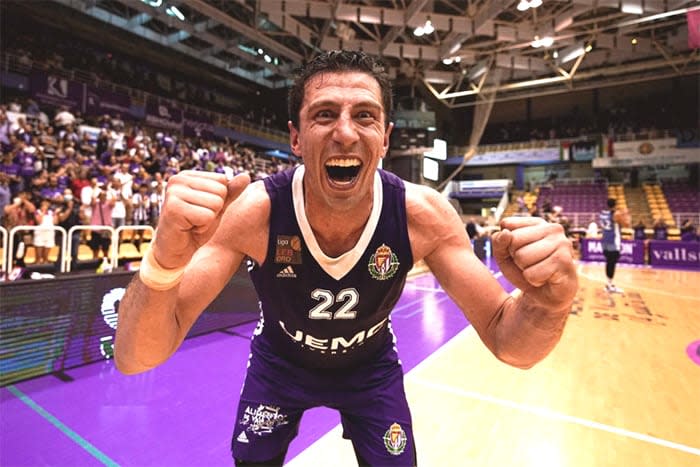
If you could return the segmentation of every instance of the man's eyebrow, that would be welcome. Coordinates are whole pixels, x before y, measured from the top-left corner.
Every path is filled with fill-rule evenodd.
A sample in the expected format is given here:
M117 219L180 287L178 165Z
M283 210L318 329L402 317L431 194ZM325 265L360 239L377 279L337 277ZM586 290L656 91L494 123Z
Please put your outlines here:
M336 101L328 99L323 100L315 101L309 104L307 108L308 111L312 111L318 108L329 107L340 107L341 105ZM379 110L383 109L382 105L374 101L370 100L363 100L365 101L360 101L352 105L353 108L366 108L370 107Z

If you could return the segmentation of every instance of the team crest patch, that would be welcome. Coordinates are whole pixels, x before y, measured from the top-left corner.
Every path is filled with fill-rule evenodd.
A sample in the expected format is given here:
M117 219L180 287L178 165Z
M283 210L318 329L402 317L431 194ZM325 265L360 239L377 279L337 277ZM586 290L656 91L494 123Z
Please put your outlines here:
M301 240L299 236L278 235L276 240L275 263L290 264L302 264L301 253Z
M407 437L405 432L398 423L393 423L385 433L383 438L386 449L391 454L397 456L404 452L407 442Z
M368 269L371 277L377 280L387 280L394 276L400 264L397 256L387 245L382 244L369 259Z

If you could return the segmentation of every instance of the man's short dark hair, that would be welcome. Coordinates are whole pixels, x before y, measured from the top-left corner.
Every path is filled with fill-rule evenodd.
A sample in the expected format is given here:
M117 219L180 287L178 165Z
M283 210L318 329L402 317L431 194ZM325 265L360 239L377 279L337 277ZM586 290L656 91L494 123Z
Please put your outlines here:
M608 198L607 203L608 208L612 209L613 208L616 206L616 199L612 198Z
M324 72L364 72L376 79L381 89L385 120L385 124L388 125L393 104L391 81L385 70L384 66L381 62L361 51L334 50L325 52L317 56L297 71L294 81L288 92L288 113L294 127L298 129L299 121L299 114L305 94L305 85L312 77Z

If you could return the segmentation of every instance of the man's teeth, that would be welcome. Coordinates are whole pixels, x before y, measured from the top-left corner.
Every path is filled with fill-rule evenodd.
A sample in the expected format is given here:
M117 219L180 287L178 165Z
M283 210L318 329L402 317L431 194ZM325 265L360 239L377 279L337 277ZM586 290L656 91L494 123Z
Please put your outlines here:
M361 165L360 161L356 159L334 159L327 162L325 166L334 167L357 167Z

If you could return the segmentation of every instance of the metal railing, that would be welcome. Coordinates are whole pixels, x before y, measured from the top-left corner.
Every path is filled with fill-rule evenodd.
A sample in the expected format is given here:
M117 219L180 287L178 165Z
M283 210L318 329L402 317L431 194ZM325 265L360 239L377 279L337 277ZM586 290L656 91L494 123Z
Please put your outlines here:
M120 258L120 245L127 242L119 242L124 232L149 232L150 238L142 240L145 242L153 238L156 230L150 226L123 226L116 229L110 226L84 225L73 226L67 232L62 226L15 226L9 232L4 228L0 227L0 234L2 238L2 271L9 273L14 267L17 259L16 255L15 240L16 236L31 232L50 230L61 233L61 241L55 244L59 249L57 259L53 262L61 273L71 272L75 267L73 253L79 249L81 243L75 244L73 233L78 232L89 231L93 235L97 232L108 232L110 243L107 256L109 263L113 269L118 267ZM24 245L26 255L27 248L37 248L29 243ZM136 254L133 258L140 257L140 251ZM92 259L100 259L99 256ZM37 263L29 263L32 265Z
M4 272L8 272L8 268L6 266L6 254L8 251L8 232L6 228L0 226L0 233L2 236L2 254L0 260L0 271Z
M56 230L62 234L62 240L59 245L59 255L62 251L66 252L67 240L67 232L62 226L25 226L21 225L12 228L9 233L9 238L7 250L8 252L7 259L8 257L7 267L6 271L10 271L14 268L15 260L14 240L15 236L18 232L25 232L29 231L34 232L38 231L43 232L47 230L52 230L55 236ZM60 272L65 272L65 262L63 260L59 266ZM24 245L25 253L28 245Z
M132 226L128 225L126 226L122 226L117 228L115 232L117 238L117 242L112 243L113 248L112 257L112 267L115 268L118 266L119 254L119 238L121 238L121 233L129 231L136 232L141 231L150 233L152 239L155 233L155 229L150 226Z

